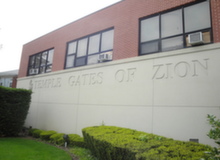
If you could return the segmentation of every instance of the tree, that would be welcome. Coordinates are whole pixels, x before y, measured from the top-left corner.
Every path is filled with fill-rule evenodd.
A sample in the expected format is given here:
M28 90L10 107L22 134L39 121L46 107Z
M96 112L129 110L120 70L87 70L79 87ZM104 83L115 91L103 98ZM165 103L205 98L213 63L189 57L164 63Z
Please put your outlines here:
M209 159L216 160L220 160L220 119L217 119L216 116L212 115L207 114L209 115L207 116L208 120L210 125L211 125L211 129L207 135L210 139L213 139L218 146L219 147L215 147L211 150L212 151L208 153L209 155Z

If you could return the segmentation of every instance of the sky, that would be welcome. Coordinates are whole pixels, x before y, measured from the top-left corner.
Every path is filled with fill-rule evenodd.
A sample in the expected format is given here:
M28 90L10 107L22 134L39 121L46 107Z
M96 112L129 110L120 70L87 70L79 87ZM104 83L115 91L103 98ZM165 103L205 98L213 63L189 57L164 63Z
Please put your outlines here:
M22 50L22 46L27 43L35 39L74 21L92 13L103 8L120 1L121 0L0 0L0 72L8 71L16 69L19 69L20 61Z

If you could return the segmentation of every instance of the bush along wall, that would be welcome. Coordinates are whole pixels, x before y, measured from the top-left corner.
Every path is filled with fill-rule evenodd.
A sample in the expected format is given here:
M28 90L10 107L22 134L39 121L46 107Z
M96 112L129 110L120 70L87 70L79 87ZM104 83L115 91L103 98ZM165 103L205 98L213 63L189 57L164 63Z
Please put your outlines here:
M203 158L206 159L206 155L205 152L211 150L211 147L209 146L193 142L189 142L179 141L156 135L138 131L130 129L111 126L95 126L93 127L87 127L82 130L85 143L86 141L87 146L98 159L113 160L157 160L155 159L162 160L189 160L187 159L194 160L198 160Z
M59 146L64 146L65 141L64 140L63 136L66 134L62 133L58 133L55 131L51 130L47 131L34 128L29 130L29 136L31 136L35 138L38 138L42 140L47 141ZM86 145L84 141L84 138L76 134L68 134L69 139L68 140L68 147L86 147Z
M209 115L209 113L207 116L209 123L211 126L211 128L208 134L207 135L210 139L214 140L216 144L219 147L214 147L209 153L208 151L209 158L215 160L220 160L220 119L217 119L217 117L213 115Z
M17 136L21 130L25 121L28 112L31 99L31 95L32 91L23 89L9 88L0 86L0 136Z

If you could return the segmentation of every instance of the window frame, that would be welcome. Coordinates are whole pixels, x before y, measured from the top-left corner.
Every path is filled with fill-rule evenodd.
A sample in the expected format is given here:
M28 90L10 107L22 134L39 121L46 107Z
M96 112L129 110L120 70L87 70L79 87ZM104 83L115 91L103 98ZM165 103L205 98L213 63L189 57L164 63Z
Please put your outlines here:
M162 48L162 41L177 37L182 36L183 44L183 48L182 48L180 49L193 47L188 45L187 44L187 37L188 35L193 33L200 32L204 33L209 32L210 36L210 42L204 44L204 45L207 44L213 43L213 35L211 9L211 5L209 0L202 0L198 2L194 2L181 6L168 10L158 13L144 17L140 18L139 21L139 47L138 51L139 56L140 56L157 53L162 52L170 51L175 50L177 50L181 48L179 48L170 50L167 50L163 51ZM210 27L192 31L188 32L185 31L185 24L184 9L191 6L202 3L204 2L208 2L209 4L210 25ZM164 15L173 11L178 11L176 10L181 10L182 18L182 30L183 30L181 34L171 35L173 36L162 37L162 15ZM144 19L145 20L156 17L157 16L159 16L159 38L143 42L142 41L142 28L141 23ZM154 42L158 41L158 50L153 52L146 53L142 53L142 45Z
M37 53L30 56L29 57L27 73L28 76L39 75L37 74L42 74L46 73L51 72L52 68L54 52L54 48L50 48L50 49L42 51L42 52ZM42 56L43 56L44 53L46 56L45 62L41 61L43 60ZM36 70L36 72L32 74L31 72L30 74L30 70L32 69ZM39 64L35 64L37 63L37 61L36 57L40 57L39 60ZM52 57L52 59L50 56L48 55L50 54L52 54ZM48 62L49 58L50 57L51 60L51 63L49 60ZM48 69L48 68L50 68L49 72ZM51 53L51 50L53 52ZM34 57L34 61L33 59Z
M64 69L66 69L78 67L83 66L100 63L98 60L97 63L89 62L89 57L97 55L97 56L101 54L106 52L113 51L114 43L114 27L112 27L107 29L82 37L68 42L67 41L66 48L66 54L65 58ZM109 31L113 31L113 38L112 45L111 49L102 50L102 44L105 44L103 43L102 42L103 34L108 32ZM91 38L95 36L100 36L99 39L99 43L96 44L100 45L97 47L99 51L90 53L89 51L91 51L88 49L91 49L90 46L89 47ZM86 49L86 51L85 55L81 56L77 56L79 43L79 42L84 39L87 39L87 45L85 51ZM76 43L75 53L74 51L73 53L69 51L69 45L73 44L71 43ZM74 56L73 61L71 64L67 64L71 62L69 60L68 62L68 57L73 57ZM84 63L79 63L80 60L83 60L84 58ZM94 44L92 41L91 44ZM109 60L107 61L112 61L110 60Z

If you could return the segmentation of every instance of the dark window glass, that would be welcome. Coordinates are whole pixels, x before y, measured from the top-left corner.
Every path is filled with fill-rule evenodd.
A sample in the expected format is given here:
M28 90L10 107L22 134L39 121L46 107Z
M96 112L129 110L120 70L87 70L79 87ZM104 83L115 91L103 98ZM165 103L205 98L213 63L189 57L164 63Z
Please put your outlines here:
M54 50L52 49L45 51L31 56L29 59L28 75L33 75L40 74L48 72L50 72L52 67L53 55Z
M80 57L82 58L77 58L76 61L76 66L81 66L86 64L86 57Z
M69 43L68 48L67 54L70 55L68 54L72 54L76 53L76 42L71 42L73 43Z
M154 40L159 38L159 16L155 16L155 17L143 20L142 22L141 20L141 42L149 41Z
M66 62L66 68L70 68L75 66L74 65L75 55L70 55L72 56L68 56L68 58Z
M162 14L161 17L161 34L162 34L161 36L162 38L171 36L181 34L183 33L182 15L182 10L179 9L179 10L174 11L166 13L167 14Z
M192 44L189 44L188 35L193 33L200 32L202 33L203 40L203 44L211 43L211 25L210 10L209 1L205 1L200 3L194 4L190 6L185 6L180 9L173 10L165 13L158 14L155 16L147 18L140 20L140 55L158 52L174 50L192 46Z
M41 67L40 67L39 73L42 74L40 73L45 73L46 71L45 70L45 66Z
M141 45L141 54L145 54L154 52L158 52L159 50L159 45L158 41L155 41L147 43Z
M175 37L162 40L162 42L161 47L162 45L162 51L166 51L179 49L183 48L183 43L184 45L183 40L183 36L177 36L179 37Z
M41 54L37 54L35 58L36 58L35 61L35 68L38 68L40 66L41 58Z
M53 58L54 50L49 50L48 55L47 61L47 65L52 64Z
M113 48L113 40L114 30L110 30L110 31L103 32L102 34L101 47L101 51L103 51L112 50Z
M52 65L50 65L46 67L46 72L51 72L52 70Z
M43 52L41 56L41 64L40 62L41 66L45 66L47 62L47 57L48 53L47 52Z
M94 64L99 63L99 55L105 52L108 52L112 54L113 46L113 44L114 30L112 29L108 30L102 31L101 32L76 40L73 41L68 43L67 46L66 59L65 68L71 68L79 66Z
M88 64L95 64L99 62L99 54L95 54L95 55L88 56Z
M35 56L31 56L29 62L29 66L33 66L35 63Z
M190 32L204 29L205 28L209 28L211 27L210 12L209 5L209 1L205 1L205 2L195 5L184 8L185 27L185 31L188 32Z
M99 52L100 44L100 34L96 34L98 35L91 36L89 39L89 49L88 54L93 54Z
M78 41L77 53L77 57L81 57L86 55L87 51L87 44L88 38L85 38Z

